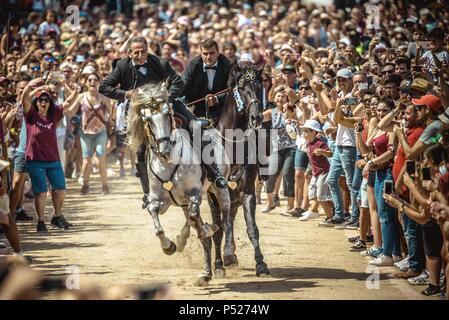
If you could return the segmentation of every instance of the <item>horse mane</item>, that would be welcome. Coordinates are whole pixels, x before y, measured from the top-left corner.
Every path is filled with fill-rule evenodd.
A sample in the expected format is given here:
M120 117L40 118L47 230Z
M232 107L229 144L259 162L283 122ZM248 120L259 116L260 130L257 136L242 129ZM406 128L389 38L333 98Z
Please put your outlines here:
M134 151L138 149L142 143L148 143L148 138L144 126L144 122L141 115L141 108L149 104L152 99L159 99L165 102L168 100L168 93L167 84L163 81L157 84L147 84L136 89L133 94L131 100L127 120L127 128L125 132L127 138L126 142L130 147Z

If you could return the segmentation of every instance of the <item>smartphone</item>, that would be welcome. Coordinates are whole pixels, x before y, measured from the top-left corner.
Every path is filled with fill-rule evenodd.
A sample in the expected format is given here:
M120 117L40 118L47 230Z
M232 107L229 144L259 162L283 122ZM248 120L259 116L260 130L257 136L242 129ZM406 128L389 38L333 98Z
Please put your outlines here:
M377 32L374 37L376 39L380 40L382 37L382 33L381 32Z
M356 105L357 103L357 99L353 97L349 97L345 99L345 104L350 105Z
M430 50L431 48L431 41L420 41L419 44L423 49Z
M336 42L331 42L330 47L331 50L336 51L337 50L337 46Z
M416 170L416 166L414 161L408 160L406 162L406 171L411 177L415 175Z
M82 55L77 55L76 57L76 61L77 63L81 63L85 61L85 57Z
M362 90L367 90L369 86L368 87L368 83L364 82L365 83L360 83L359 85L359 89Z
M431 180L431 172L429 167L424 167L421 169L422 175L422 180L425 181Z
M387 194L392 194L393 192L393 181L391 180L385 180L384 185L384 193Z
M373 83L373 77L371 76L369 76L367 77L368 81L368 87L370 87Z

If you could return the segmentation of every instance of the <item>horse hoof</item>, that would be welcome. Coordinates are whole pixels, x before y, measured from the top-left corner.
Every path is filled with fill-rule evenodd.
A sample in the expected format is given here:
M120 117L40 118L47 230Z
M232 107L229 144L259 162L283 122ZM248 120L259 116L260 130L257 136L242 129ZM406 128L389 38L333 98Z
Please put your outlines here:
M238 260L236 255L232 255L228 256L224 256L224 266L231 268L237 267L238 265Z
M215 269L214 273L214 277L218 279L222 279L226 278L226 272L224 268L219 268L221 269Z
M197 286L206 286L208 285L210 280L211 280L211 276L209 275L199 275L196 282Z
M177 247L176 251L179 252L183 252L184 249L187 243L186 239L185 239L178 235L176 238L176 244L177 242L176 247Z
M211 225L207 223L203 225L202 229L202 233L203 239L211 237L215 234L216 230L217 232L219 228L216 224L213 224Z
M171 242L169 248L165 249L163 249L163 252L167 255L171 255L175 253L177 249L176 244L173 242Z
M266 264L265 263L261 263L256 266L256 276L261 277L266 277L270 276L270 271Z

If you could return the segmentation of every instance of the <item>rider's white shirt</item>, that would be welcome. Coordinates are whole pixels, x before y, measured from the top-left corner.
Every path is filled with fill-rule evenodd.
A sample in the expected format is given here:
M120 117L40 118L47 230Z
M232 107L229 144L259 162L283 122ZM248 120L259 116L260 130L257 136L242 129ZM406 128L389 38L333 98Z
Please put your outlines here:
M215 76L216 70L212 69L206 69L206 64L203 63L203 70L207 73L208 79L208 89L211 90L212 90L214 78ZM218 63L218 60L216 63L211 66L212 67L217 67Z

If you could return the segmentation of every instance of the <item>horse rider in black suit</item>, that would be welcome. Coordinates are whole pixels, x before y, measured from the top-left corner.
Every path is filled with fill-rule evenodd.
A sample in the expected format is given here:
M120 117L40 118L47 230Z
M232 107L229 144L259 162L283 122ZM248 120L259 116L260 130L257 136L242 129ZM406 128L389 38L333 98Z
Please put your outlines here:
M188 102L192 102L205 97L207 98L194 104L193 113L198 117L203 117L215 122L219 119L223 107L227 92L216 95L212 94L228 88L228 79L231 67L231 63L225 56L219 53L217 42L212 39L206 39L200 45L201 54L195 57L190 61L183 74L184 86L184 95Z
M226 97L228 91L217 94L216 93L228 89L228 79L231 67L230 61L223 55L219 53L218 45L216 41L210 38L203 41L200 46L201 54L193 58L187 66L183 74L184 87L183 98L189 102L198 101L193 104L193 114L201 119L206 119L212 123L217 123L219 119ZM219 177L215 182L216 185L227 185L226 179L221 176L215 163L206 167L208 177ZM202 141L207 145L209 141Z
M167 61L157 56L148 53L148 46L145 37L137 36L130 39L128 43L128 57L120 59L113 70L102 82L99 88L99 92L109 98L121 101L129 101L133 93L134 89L149 83L157 83L168 79L169 87L169 103L171 103L174 111L184 117L187 121L189 128L192 128L194 122L198 122L202 128L205 122L199 121L195 117L178 98L183 92L184 88L184 84L181 78L171 67ZM146 146L142 145L137 152L137 162L136 167L142 186L144 194L143 203L143 208L147 207L147 198L149 191L149 185L146 158ZM216 177L208 177L216 182L217 187L227 187L227 181L218 172Z

